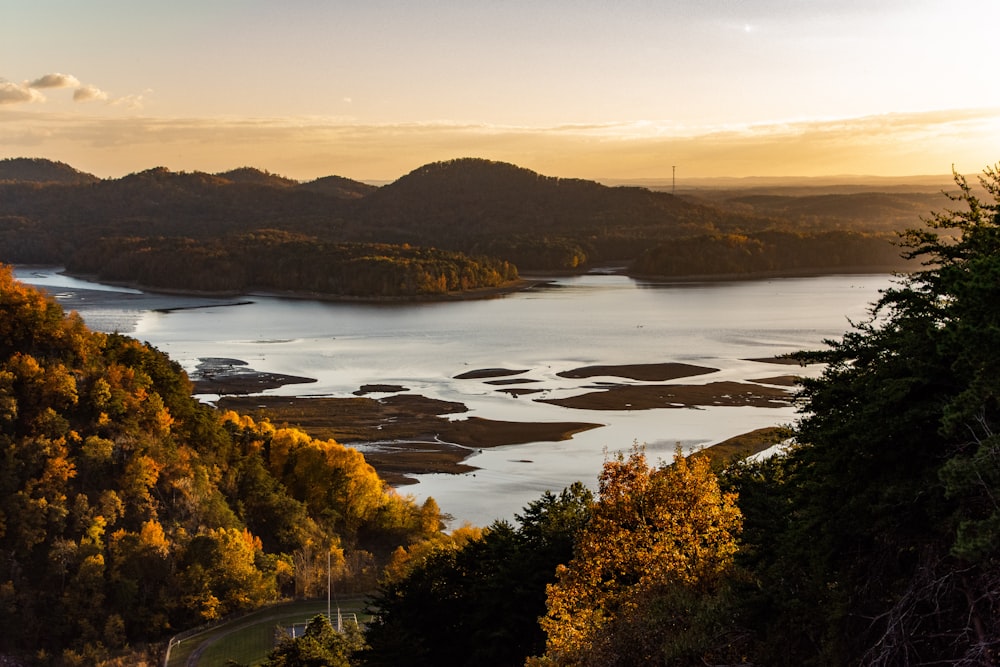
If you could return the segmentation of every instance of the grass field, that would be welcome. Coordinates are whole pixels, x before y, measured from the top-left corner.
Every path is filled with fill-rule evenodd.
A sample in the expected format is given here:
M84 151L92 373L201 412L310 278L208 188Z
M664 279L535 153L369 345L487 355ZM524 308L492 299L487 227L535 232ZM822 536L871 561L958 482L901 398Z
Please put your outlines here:
M276 628L308 623L316 614L325 614L327 610L326 599L293 602L265 608L207 629L173 645L167 667L226 667L231 661L252 667L262 663L273 644ZM365 604L364 598L340 599L338 603L342 613L356 613L359 621L364 623L365 619L361 613ZM336 605L333 610L335 623Z

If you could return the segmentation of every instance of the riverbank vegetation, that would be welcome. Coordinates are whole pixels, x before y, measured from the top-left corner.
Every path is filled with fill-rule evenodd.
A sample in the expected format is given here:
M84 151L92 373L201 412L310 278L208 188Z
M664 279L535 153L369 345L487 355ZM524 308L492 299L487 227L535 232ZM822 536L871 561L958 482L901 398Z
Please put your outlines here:
M75 254L65 267L70 272L95 276L103 281L136 283L145 287L186 291L207 291L245 294L256 291L265 291L297 294L302 296L376 298L441 296L451 293L506 286L518 279L517 270L509 263L485 257L474 259L456 252L410 246L366 243L322 243L311 237L272 230L218 239L199 240L171 237L102 239L88 252Z

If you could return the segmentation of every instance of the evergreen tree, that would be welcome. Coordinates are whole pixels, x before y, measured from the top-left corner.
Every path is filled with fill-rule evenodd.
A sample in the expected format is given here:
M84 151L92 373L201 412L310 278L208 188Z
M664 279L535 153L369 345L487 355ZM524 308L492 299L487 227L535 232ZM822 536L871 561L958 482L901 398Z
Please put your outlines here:
M472 540L459 549L438 548L401 579L384 583L371 603L376 618L365 630L369 649L360 656L364 665L445 665L510 666L523 664L526 657L543 650L545 637L537 620L545 612L545 586L554 580L555 566L570 559L575 536L587 521L592 498L585 486L578 482L557 495L549 492L526 507L515 526L501 520L491 525L480 539Z
M822 376L804 383L796 446L788 457L735 473L748 527L742 561L760 585L746 596L744 622L757 631L759 659L765 663L792 661L802 664L916 664L934 660L955 664L995 664L1000 646L1000 448L997 436L1000 404L1000 174L989 168L979 181L992 201L982 201L964 179L957 175L959 210L934 214L925 229L908 231L903 237L908 256L923 259L925 269L904 278L874 305L871 316L824 350L800 356L828 364ZM775 485L765 494L762 478Z

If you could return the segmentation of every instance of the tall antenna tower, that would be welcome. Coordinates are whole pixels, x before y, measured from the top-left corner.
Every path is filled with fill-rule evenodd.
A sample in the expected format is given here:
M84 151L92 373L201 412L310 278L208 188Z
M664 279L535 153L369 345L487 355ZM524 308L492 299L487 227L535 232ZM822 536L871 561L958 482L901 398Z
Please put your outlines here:
M672 193L670 194L674 195L675 194L676 186L676 165L673 165L672 168Z

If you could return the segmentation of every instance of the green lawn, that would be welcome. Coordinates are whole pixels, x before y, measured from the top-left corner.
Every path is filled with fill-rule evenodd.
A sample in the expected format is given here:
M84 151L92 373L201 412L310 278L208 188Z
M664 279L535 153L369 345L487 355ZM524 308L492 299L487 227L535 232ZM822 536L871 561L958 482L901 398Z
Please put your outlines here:
M273 644L276 628L306 623L317 614L325 614L327 610L326 599L293 602L265 608L208 629L173 645L167 667L184 667L192 654L201 648L202 652L196 664L197 667L226 667L229 660L233 660L240 664L252 666L259 665L265 658ZM341 613L354 612L363 624L366 619L361 615L366 599L359 597L338 600ZM333 612L336 623L336 605Z

